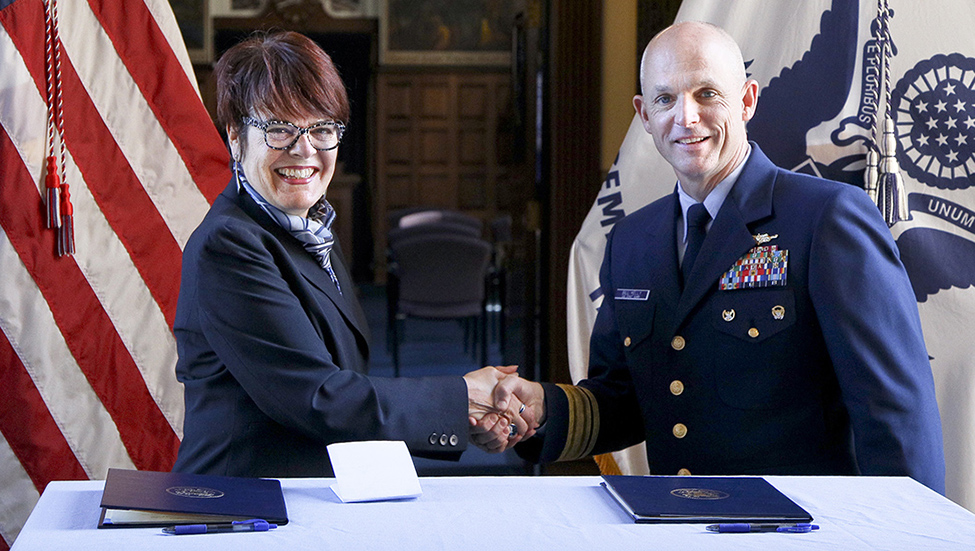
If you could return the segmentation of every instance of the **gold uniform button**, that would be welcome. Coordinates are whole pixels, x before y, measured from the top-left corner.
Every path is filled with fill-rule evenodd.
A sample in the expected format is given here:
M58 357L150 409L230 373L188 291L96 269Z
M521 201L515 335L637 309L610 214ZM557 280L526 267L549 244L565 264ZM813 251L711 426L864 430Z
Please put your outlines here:
M673 428L673 434L676 438L680 439L685 437L687 433L687 427L681 423L676 423Z
M679 380L675 380L670 383L670 391L673 395L677 396L682 394L684 390L684 384Z
M682 468L676 473L680 476L690 476L691 472L687 469L686 468Z
M673 349L679 351L685 348L686 343L683 337L678 335L673 338L671 345Z
M625 347L629 347L631 345L631 341L632 342L630 337L625 337L624 341L624 345Z
M748 335L753 338L757 338L759 335L759 331L757 328L753 327L748 330Z

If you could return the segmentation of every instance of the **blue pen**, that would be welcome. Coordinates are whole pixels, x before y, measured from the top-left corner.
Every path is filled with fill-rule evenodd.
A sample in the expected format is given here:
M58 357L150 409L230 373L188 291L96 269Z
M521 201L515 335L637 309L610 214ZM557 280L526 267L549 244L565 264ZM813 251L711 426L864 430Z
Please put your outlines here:
M270 523L262 519L252 519L244 521L234 521L230 523L218 523L179 525L163 528L163 533L174 535L217 533L246 532L262 532L277 528L276 524Z
M805 533L820 529L818 525L807 523L791 523L783 524L779 523L765 524L743 523L726 523L706 526L708 531L723 533L773 532L794 533Z

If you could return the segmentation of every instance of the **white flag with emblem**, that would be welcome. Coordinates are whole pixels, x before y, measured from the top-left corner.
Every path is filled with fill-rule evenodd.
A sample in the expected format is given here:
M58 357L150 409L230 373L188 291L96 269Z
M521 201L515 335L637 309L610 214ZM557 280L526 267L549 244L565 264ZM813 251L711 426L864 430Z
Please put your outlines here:
M969 29L975 18L975 3L968 0L925 2L888 0L893 48L889 72L891 111L896 130L896 153L905 182L911 219L891 227L917 298L942 418L947 469L947 497L975 511L975 353L975 342L970 328L975 315L975 34ZM725 28L741 46L749 75L759 82L761 89L756 117L748 124L748 134L778 166L863 187L866 150L873 137L873 117L885 102L876 24L877 0L735 0L684 0L677 20L705 20ZM617 219L674 190L675 174L656 151L651 140L635 117L607 178L574 243L570 259L568 303L568 339L570 367L574 381L586 377L589 335L602 297L597 276L607 235ZM623 473L647 472L645 452L639 447L612 455Z

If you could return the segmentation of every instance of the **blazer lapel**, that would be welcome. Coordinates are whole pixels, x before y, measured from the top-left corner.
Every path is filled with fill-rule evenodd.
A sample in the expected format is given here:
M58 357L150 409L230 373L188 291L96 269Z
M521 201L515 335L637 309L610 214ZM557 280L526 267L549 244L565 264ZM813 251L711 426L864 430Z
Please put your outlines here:
M335 239L331 255L331 264L343 291L338 300L337 304L344 315L363 337L367 344L369 340L369 330L366 318L359 301L354 299L355 287L345 263L345 259L338 240ZM335 293L327 293L335 303L337 291L329 278L327 289L331 289ZM324 272L319 266L319 271Z
M313 256L305 250L297 240L292 239L282 240L292 253L292 257L304 278L310 283L324 293L361 337L368 343L368 330L364 315L357 301L346 297L350 292L354 298L355 290L344 264L341 254L335 254L337 249L333 248L330 261L343 290L341 294L328 274Z
M709 231L679 300L675 318L675 331L694 308L717 284L722 274L730 268L736 260L757 245L748 225L772 215L772 196L776 168L755 144L751 142L752 152L743 170L720 210Z
M235 202L257 223L276 236L288 252L304 278L327 296L348 323L356 332L364 345L363 349L368 352L369 333L367 323L358 301L347 299L336 287L327 273L310 253L304 249L300 242L270 218L252 198L245 193L238 193L233 182L227 189L235 196ZM332 266L343 289L343 293L355 293L354 286L345 267L341 253L335 254L338 249L337 241L331 259Z

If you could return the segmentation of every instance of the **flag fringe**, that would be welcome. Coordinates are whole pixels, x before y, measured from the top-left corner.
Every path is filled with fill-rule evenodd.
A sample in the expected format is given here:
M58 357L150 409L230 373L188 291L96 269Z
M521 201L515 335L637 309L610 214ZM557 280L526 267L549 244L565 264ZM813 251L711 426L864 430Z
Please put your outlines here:
M623 474L618 464L615 459L610 453L593 456L593 459L599 468L601 475L619 475Z

